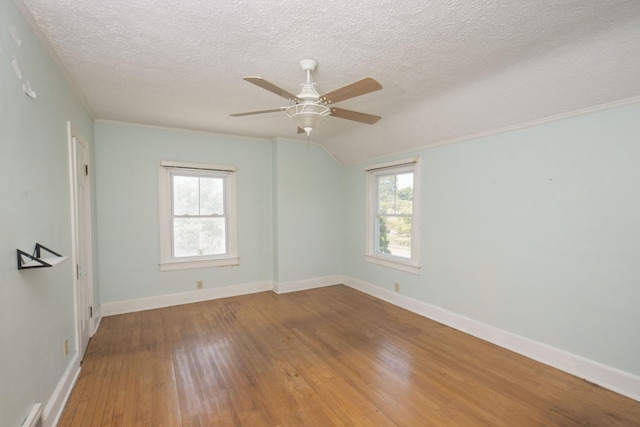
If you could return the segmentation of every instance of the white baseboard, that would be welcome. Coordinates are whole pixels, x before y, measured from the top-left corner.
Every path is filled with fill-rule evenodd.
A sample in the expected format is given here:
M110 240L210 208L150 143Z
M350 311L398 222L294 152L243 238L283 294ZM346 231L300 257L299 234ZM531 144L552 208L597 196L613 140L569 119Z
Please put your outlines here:
M101 304L94 317L94 334L102 317L172 306L254 293L272 290L279 294L334 285L342 283L343 277L338 275L303 280L278 283L271 281L258 282L185 292L117 302L105 303Z
M281 283L275 282L273 288L274 292L280 294L304 290L335 285L343 283L343 276L336 275L338 276L327 276L318 278L302 280L298 281L282 282Z
M43 423L43 427L54 427L57 425L67 401L72 390L80 373L80 362L78 352L75 352L71 359L69 364L63 375L57 385L52 395L46 405L42 414Z
M100 306L102 316L109 316L140 311L198 302L248 294L273 290L274 286L273 281L264 281L245 284L227 286L225 287L205 289L185 292L117 302L105 303Z
M376 286L367 282L344 275L343 283L350 287L415 313L522 355L591 382L640 402L640 377L632 374L568 352L477 321L441 308Z

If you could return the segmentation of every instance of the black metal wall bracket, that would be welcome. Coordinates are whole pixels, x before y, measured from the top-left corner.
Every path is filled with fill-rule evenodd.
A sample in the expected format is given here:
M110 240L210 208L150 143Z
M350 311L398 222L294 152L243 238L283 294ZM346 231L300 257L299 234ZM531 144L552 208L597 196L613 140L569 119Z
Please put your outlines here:
M63 256L38 243L36 243L33 254L29 254L17 248L17 266L18 270L25 269L49 267L53 267L67 259L67 256ZM43 252L48 253L48 256L44 257Z

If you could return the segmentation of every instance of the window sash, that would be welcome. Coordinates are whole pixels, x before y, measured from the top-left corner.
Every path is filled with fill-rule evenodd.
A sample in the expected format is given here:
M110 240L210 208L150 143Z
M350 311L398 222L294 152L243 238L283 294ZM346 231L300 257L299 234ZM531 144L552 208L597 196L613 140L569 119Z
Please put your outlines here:
M227 193L227 178L229 174L225 172L213 171L185 171L177 169L172 169L169 171L171 190L171 215L174 217L200 217L227 216L227 210L228 200ZM198 180L197 200L198 204L198 214L196 215L187 213L183 214L177 214L175 205L176 199L176 178L197 178ZM214 179L222 181L222 205L221 214L214 213L207 215L202 213L202 179Z
M229 248L227 228L227 224L224 218L219 217L215 218L203 218L206 219L223 219L221 226L218 227L222 235L222 239L214 239L220 236L207 236L206 230L201 229L206 225L215 225L215 221L209 224L199 220L202 218L188 218L180 217L173 219L171 223L172 229L172 238L171 247L173 259L207 259L213 257L218 257L227 256ZM177 230L188 224L192 229L196 227L197 233L196 239L199 243L204 240L205 244L200 246L196 249L191 245L185 244L183 234L178 234ZM222 246L222 250L216 249ZM218 240L223 241L222 245ZM199 255L194 252L201 252ZM180 254L181 251L184 255Z

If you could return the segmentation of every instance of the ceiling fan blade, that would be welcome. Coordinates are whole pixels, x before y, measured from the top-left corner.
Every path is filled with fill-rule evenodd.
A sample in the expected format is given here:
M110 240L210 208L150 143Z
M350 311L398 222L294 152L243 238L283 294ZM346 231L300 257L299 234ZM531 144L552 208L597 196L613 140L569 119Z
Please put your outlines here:
M331 107L331 111L330 115L336 117L368 124L373 124L380 120L382 116L373 115L354 111L335 107Z
M333 104L362 95L378 90L382 89L382 85L373 78L368 77L359 81L335 90L320 97L325 102L331 103Z
M230 116L235 117L245 116L259 114L275 112L277 112L283 110L280 108L276 108L278 109L274 109L257 111L230 114Z
M293 94L265 80L260 77L246 77L243 79L258 86L269 91L286 99L294 100L298 98Z

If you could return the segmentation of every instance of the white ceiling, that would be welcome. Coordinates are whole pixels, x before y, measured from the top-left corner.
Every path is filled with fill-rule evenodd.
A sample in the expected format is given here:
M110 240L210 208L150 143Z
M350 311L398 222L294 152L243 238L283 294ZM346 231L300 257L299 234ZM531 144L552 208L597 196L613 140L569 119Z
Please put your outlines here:
M383 84L383 90L339 103L340 107L384 116L375 126L328 117L310 138L323 145L344 164L451 141L565 113L640 96L640 0L460 0L438 1L398 0L244 0L222 1L194 0L19 0L55 51L73 85L95 118L264 138L280 137L306 140L306 135L297 135L295 123L282 112L233 118L228 113L277 108L287 101L241 79L245 76L259 76L296 94L305 77L299 66L300 59L313 58L319 62L314 77L321 94L369 76Z

